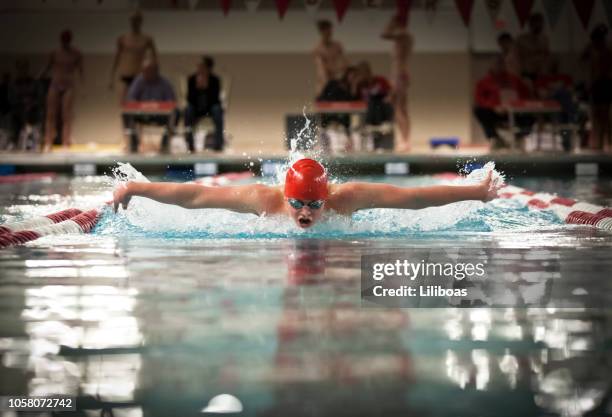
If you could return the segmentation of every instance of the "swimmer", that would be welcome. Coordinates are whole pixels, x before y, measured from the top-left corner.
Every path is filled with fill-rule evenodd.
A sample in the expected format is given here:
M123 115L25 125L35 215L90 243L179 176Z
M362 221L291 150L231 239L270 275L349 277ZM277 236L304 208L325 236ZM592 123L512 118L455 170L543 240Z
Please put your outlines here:
M432 206L439 206L465 200L489 201L496 197L501 184L494 184L490 172L485 180L475 185L455 186L445 185L411 188L378 183L350 182L343 184L329 184L325 168L315 160L305 158L297 161L287 172L284 186L270 186L259 184L211 187L197 184L179 183L151 183L129 182L118 187L114 192L114 207L115 213L120 205L126 210L132 197L137 196L149 198L162 203L177 205L187 209L221 208L243 213L251 213L259 216L280 215L290 217L301 229L307 229L320 220L324 212L329 211L348 216L359 210L377 208L420 209Z

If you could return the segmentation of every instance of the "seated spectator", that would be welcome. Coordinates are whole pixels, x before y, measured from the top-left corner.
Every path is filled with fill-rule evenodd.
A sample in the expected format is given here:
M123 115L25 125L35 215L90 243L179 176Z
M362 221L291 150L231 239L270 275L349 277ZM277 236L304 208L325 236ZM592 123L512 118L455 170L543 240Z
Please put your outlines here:
M474 112L475 116L481 125L487 138L491 143L492 149L502 148L507 146L497 130L499 126L507 121L508 117L503 108L503 106L516 99L529 99L531 94L526 84L518 77L505 71L498 60L492 67L487 75L478 81L475 90L475 105ZM516 136L519 140L529 133L534 122L532 117L528 116L517 115L515 122L520 129L520 133Z
M370 125L378 125L393 120L393 108L389 100L391 91L391 86L389 82L385 77L378 75L373 75L369 62L363 61L357 65L359 84L358 90L361 99L367 102L368 108L366 114L366 123Z
M37 147L40 135L40 124L42 120L43 98L43 93L40 85L30 74L29 62L23 58L16 61L16 77L11 86L10 97L11 105L13 110L12 119L12 129L13 145L18 146L23 149L34 149Z
M3 73L0 82L0 145L3 149L5 146L4 141L10 138L10 124L11 106L9 100L9 91L11 79L10 73ZM10 148L10 145L6 146Z
M156 63L152 61L146 61L143 65L142 73L136 77L127 92L127 102L161 102L176 101L176 97L172 86L169 81L160 75L158 67ZM165 127L161 142L161 153L169 153L169 140L174 129L176 118L176 111L172 114L166 115L161 114L128 116L124 116L124 123L126 132L130 138L130 152L134 153L138 151L140 140L139 133L137 128L139 124L147 124L160 125Z
M224 146L224 116L220 98L221 85L220 80L212 71L214 67L214 59L208 56L204 56L198 65L195 73L191 75L188 79L187 106L185 110L185 119L186 139L190 152L195 152L193 131L199 120L204 117L211 117L215 128L213 149L216 151L222 151Z
M357 89L358 76L356 67L347 67L341 79L332 79L327 82L321 93L315 100L325 102L344 101L356 101L360 100ZM345 113L339 113L335 114L325 114L321 116L321 126L325 128L334 123L344 126L345 129L348 129L350 124L350 115Z

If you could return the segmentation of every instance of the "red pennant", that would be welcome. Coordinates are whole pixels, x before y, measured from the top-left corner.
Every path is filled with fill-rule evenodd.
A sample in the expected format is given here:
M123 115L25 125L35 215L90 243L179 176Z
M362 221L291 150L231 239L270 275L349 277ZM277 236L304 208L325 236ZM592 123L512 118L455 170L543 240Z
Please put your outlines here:
M411 4L411 0L397 0L396 4L397 8L397 16L402 25L405 26L408 24L410 13Z
M337 15L338 21L342 21L345 14L351 2L351 0L333 0L334 7Z
M594 5L594 0L573 0L574 5L581 22L584 28L587 29L590 20Z
M534 4L535 0L513 0L513 4L521 27L523 27L527 20L530 14Z
M465 26L468 26L470 22L471 14L474 3L474 0L455 0L456 7L457 7L459 11Z
M221 7L223 11L224 16L227 16L231 7L231 0L221 0Z
M289 5L290 0L276 0L276 5L280 20L281 19L283 19L285 15Z

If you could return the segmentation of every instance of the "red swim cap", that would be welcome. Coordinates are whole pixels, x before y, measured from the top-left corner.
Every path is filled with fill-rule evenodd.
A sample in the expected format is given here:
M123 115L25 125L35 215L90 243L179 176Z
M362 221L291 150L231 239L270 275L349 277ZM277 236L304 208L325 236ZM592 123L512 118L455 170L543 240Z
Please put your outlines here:
M312 159L305 158L299 160L293 164L286 174L284 193L285 197L311 201L314 200L324 200L328 198L328 191L327 176L324 167L319 163Z

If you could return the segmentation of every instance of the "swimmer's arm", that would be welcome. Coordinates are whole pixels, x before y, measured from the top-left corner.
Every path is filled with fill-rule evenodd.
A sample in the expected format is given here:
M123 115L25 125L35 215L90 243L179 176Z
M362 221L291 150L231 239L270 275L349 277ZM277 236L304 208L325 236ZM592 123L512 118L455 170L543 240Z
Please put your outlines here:
M149 183L130 182L117 188L114 193L114 207L116 212L120 204L125 210L132 196L146 197L162 203L177 205L187 209L222 208L238 212L260 214L265 211L266 193L269 187L261 185L254 185L211 187L198 184L176 183Z
M360 183L350 183L339 186L338 192L346 197L339 198L340 201L344 200L348 206L347 211L356 211L361 209L380 208L419 209L435 206L440 206L460 201L469 200L489 201L497 197L497 192L501 186L492 186L491 179L491 173L489 176L479 184L459 186L446 185L410 188L406 187L400 187L388 184Z

